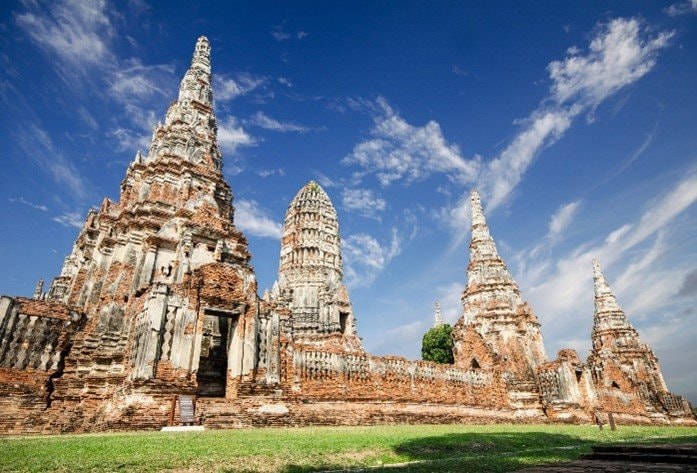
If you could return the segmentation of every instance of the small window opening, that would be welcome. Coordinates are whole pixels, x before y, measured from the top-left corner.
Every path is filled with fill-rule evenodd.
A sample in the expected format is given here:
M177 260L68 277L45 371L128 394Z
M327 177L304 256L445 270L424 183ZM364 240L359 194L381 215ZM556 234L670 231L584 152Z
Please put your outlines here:
M482 368L476 359L477 358L472 358L470 368L476 370Z
M340 329L342 334L346 334L348 318L348 313L340 312L339 319L340 325Z

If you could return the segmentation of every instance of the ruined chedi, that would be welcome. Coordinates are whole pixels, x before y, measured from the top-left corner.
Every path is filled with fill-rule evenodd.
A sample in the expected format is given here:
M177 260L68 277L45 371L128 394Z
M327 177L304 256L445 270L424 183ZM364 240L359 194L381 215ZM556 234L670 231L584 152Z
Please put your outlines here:
M454 332L454 349L456 363L464 366L479 367L484 363L501 371L507 384L510 398L513 404L532 415L541 408L539 404L539 393L535 381L536 368L547 360L539 323L527 302L523 301L519 289L498 252L494 241L489 232L478 191L472 190L470 197L472 233L470 247L470 258L467 270L467 285L461 298L464 313L456 324Z
M282 237L278 278L269 296L269 300L290 310L293 314L289 321L291 335L308 341L320 335L322 344L327 341L326 336L335 335L337 340L348 348L361 349L360 339L356 336L356 323L347 289L343 283L343 269L337 213L324 189L313 180L300 189L289 205L285 216Z
M470 195L472 227L472 236L470 246L470 259L467 271L467 285L461 298L463 309L463 316L458 322L458 327L473 326L492 350L506 365L506 370L511 378L527 379L534 376L535 368L547 359L538 320L528 304L522 300L519 288L499 255L494 241L490 234L482 208L479 194L475 189Z
M645 406L648 415L655 415L661 406L670 412L680 412L685 409L684 400L670 393L667 388L656 356L649 346L641 342L639 335L622 310L604 277L598 261L593 259L595 306L594 321L591 338L592 346L588 359L588 363L602 404L615 411L627 410L626 393L634 394L636 403Z

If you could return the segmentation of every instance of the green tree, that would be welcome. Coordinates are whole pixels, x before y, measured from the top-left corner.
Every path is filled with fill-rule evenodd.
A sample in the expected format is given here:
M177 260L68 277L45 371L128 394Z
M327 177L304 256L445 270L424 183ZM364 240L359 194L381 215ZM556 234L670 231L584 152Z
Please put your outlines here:
M432 361L444 364L452 364L454 361L453 353L452 328L449 324L444 324L432 328L425 333L422 340L422 359L426 361Z

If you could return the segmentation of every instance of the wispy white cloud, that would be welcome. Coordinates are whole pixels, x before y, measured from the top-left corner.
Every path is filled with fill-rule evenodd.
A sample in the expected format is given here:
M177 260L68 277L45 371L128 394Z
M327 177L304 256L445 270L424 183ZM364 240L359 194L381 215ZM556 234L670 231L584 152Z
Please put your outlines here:
M290 33L285 29L285 25L275 25L271 30L271 34L274 39L279 42L287 41L293 39L301 40L308 36L308 34L306 31L300 30L294 33Z
M272 36L275 40L280 42L290 40L292 36L284 29L283 25L274 25L271 31Z
M697 0L688 0L672 4L664 10L668 15L673 17L688 14L697 14Z
M362 233L351 235L344 241L342 245L345 264L345 273L347 286L351 288L369 286L385 268L402 250L401 240L397 234L397 230L393 228L391 238L389 242L382 244L376 239L368 234Z
M153 96L157 95L165 97L171 94L171 88L162 85L169 83L174 73L174 67L170 65L144 65L134 58L124 62L123 67L114 71L108 79L109 85L108 92L118 103L133 105Z
M480 185L482 191L487 198L487 208L492 209L503 203L518 184L540 150L558 140L570 127L574 118L581 113L591 110L617 91L641 78L654 67L659 49L666 47L672 32L662 32L652 37L636 18L619 18L599 27L585 54L577 47L569 48L565 60L550 62L548 69L552 83L549 96L537 110L524 122L525 126L498 158L490 163Z
M504 150L500 156L488 163L478 181L478 186L486 204L487 209L491 210L501 205L520 182L523 176L541 149L554 143L570 128L573 119L581 110L579 106L574 106L567 110L557 109L540 109L536 111L525 121L526 125L522 131L517 134L513 140Z
M77 110L78 114L85 124L91 129L95 131L99 129L99 124L95 118L92 115L84 106L80 106Z
M227 153L232 154L240 147L254 146L256 144L256 140L243 129L236 118L231 115L224 120L220 121L218 125L218 142L222 150Z
M592 290L592 282L588 275L592 258L599 258L606 270L619 260L627 257L628 252L666 228L680 214L697 201L697 173L692 172L672 189L646 209L642 216L636 222L627 222L608 234L602 242L593 244L589 242L578 245L576 249L559 259L551 266L552 272L538 275L537 283L528 275L524 275L525 285L532 286L529 292L546 315L553 317L560 317L573 311L574 307L583 304L584 297ZM644 253L643 258L628 265L624 273L618 280L618 287L622 289L636 284L638 275L643 274L642 278L646 279L646 268L658 258L663 250L662 235L660 234L653 242L650 250ZM675 294L678 283L674 280L672 289L651 291L666 294ZM643 303L643 308L634 303L634 310L643 310L652 304Z
M265 178L276 174L280 176L285 176L286 172L284 168L276 168L274 169L262 169L257 172L257 173L260 177Z
M107 133L118 141L120 150L130 142L143 142L140 138L153 130L155 111L161 108L166 97L171 96L174 86L174 67L170 65L144 65L136 58L124 59L116 54L112 40L116 35L115 20L120 15L111 10L106 1L98 0L88 2L60 0L46 4L28 0L23 3L24 11L15 15L15 22L39 49L51 59L50 63L65 82L69 91L78 96L89 94L110 99L121 105L124 113L109 123L113 130ZM97 129L99 125L84 107L79 107L77 113L91 129Z
M63 225L67 227L71 227L80 229L83 225L85 220L85 216L79 212L67 212L53 218L52 220Z
M66 159L60 151L55 147L53 142L46 132L36 124L30 124L17 135L17 143L35 167L52 178L54 182L67 190L71 195L81 199L87 198L91 192L89 183L70 160Z
M489 211L506 202L542 149L553 144L567 132L576 117L585 112L591 112L606 99L628 85L633 83L649 72L655 65L659 51L667 46L673 32L661 32L654 35L636 18L617 18L606 24L600 24L586 52L576 47L569 48L563 60L551 62L548 67L551 84L549 94L529 117L521 122L522 128L500 155L485 166L477 179L477 184ZM468 221L466 217L468 201L464 195L456 207L450 209L445 213L455 230L456 244L460 244Z
M420 337L429 329L428 322L424 320L417 320L405 323L392 328L389 330L389 334L396 337L400 340L404 341L407 340L417 342Z
M578 200L561 206L550 219L547 239L553 242L560 238L563 233L569 226L577 212L582 202Z
M637 159L641 157L650 146L657 134L659 123L657 122L649 133L647 133L645 140L631 154L606 176L600 181L596 183L596 187L606 183L620 174L630 167Z
M330 188L335 187L338 185L336 181L327 176L323 172L316 170L311 171L321 186L325 188Z
M550 218L548 226L548 230L544 237L536 244L529 248L522 249L514 255L518 268L519 274L522 274L526 282L539 281L541 277L547 273L552 265L552 250L554 246L565 238L565 233L575 218L582 203L582 200L577 200L560 206Z
M17 197L19 198L9 198L9 201L13 203L18 203L44 212L48 211L48 207L42 204L37 204L26 200L22 197Z
M260 111L259 111L249 119L245 121L245 122L258 127L269 130L283 133L288 132L293 132L304 133L312 130L312 128L290 122L281 122L270 117Z
M293 84L291 80L287 78L283 77L280 77L277 79L279 83L286 86L287 87L292 88L293 86Z
M255 75L248 73L242 73L235 76L234 78L224 74L214 74L213 79L214 95L217 102L226 102L234 99L238 97L246 95L266 83L267 79L262 76Z
M382 198L376 195L372 190L368 189L355 188L355 189L345 188L342 193L342 207L347 210L354 212L365 217L376 218L377 214L385 210L387 206L386 201Z
M423 180L434 173L444 173L456 182L463 183L473 182L477 174L479 163L478 159L467 160L461 156L458 146L448 143L443 136L438 122L432 121L421 127L411 125L398 114L387 102L384 98L380 97L374 102L366 105L374 111L373 127L370 133L373 137L356 145L351 153L342 160L342 164L359 166L364 170L356 175L360 177L368 173L374 174L382 186L388 186L396 181L403 180L407 183Z
M240 199L235 202L235 224L243 231L249 235L266 238L280 239L282 232L282 225L269 216L267 212L254 200L248 200Z
M107 3L103 0L85 2L62 0L58 0L45 6L31 0L24 3L25 11L14 16L16 22L42 50L46 54L58 60L61 65L60 71L65 80L84 74L87 67L112 63L114 59L109 43L114 31L107 12Z
M618 18L598 27L586 51L576 47L570 48L563 60L552 61L548 67L551 84L548 95L526 119L519 121L521 128L501 154L487 163L477 156L470 158L463 157L457 146L446 141L438 124L432 121L422 127L409 124L381 97L374 102L354 101L356 108L373 113L374 123L370 138L357 144L351 153L341 163L360 166L360 170L354 173L355 182L361 182L365 175L373 174L384 187L398 181L409 184L438 173L461 185L477 185L489 212L507 201L541 151L563 137L578 116L593 111L606 99L643 76L655 66L659 51L666 47L673 32L661 32L653 34L636 18ZM443 208L439 215L453 230L453 247L458 246L464 241L469 223L469 198L464 193L454 206ZM577 207L573 206L566 209L567 215L560 215L554 226L560 226L562 217L571 218ZM652 133L633 158L638 157L651 142Z
M151 136L149 133L142 132L132 129L120 127L116 127L107 134L117 140L117 146L120 151L147 150L150 144Z
M557 104L572 103L592 108L622 88L636 81L650 71L655 65L658 51L666 46L673 32L661 32L652 37L648 36L648 32L636 18L627 19L619 18L601 26L590 44L587 54L583 55L578 48L569 48L566 59L559 61L553 61L548 67L552 82L551 97Z

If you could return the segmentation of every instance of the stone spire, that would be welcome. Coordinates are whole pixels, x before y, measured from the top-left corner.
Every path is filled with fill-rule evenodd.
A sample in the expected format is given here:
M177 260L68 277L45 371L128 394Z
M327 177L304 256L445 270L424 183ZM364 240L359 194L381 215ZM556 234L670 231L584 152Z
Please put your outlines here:
M594 299L595 307L594 330L619 329L634 330L623 312L605 279L597 259L593 259L592 263L593 267L594 281Z
M638 384L648 384L651 390L662 392L667 391L657 358L651 349L646 344L642 343L636 330L631 324L618 303L603 275L598 260L594 259L593 263L595 304L594 323L591 337L593 346L588 361L590 365L598 368L602 372L605 364L604 360L609 360L620 365L625 375Z
M532 376L536 366L547 361L538 320L527 303L523 301L518 287L498 253L495 243L489 232L478 191L472 190L471 197L472 239L470 245L470 260L467 270L467 286L462 296L463 316L456 326L461 331L468 325L472 325L494 352L501 357L510 371L523 376Z
M592 338L594 348L601 349L613 349L617 347L618 340L622 339L620 344L624 346L644 346L640 343L638 334L629 321L617 301L605 279L597 259L592 261L594 277L594 296L595 308Z
M211 62L210 53L211 49L208 39L204 36L200 36L197 41L192 59L191 65L189 69L182 80L179 91L178 101L182 103L189 103L194 100L200 104L211 108L213 104L212 100L211 81Z
M164 122L156 126L147 155L136 152L121 183L119 202L104 199L99 211L91 211L70 256L66 260L60 276L54 280L48 298L80 306L100 300L97 296L104 282L90 279L86 275L94 273L102 278L102 269L98 271L90 267L102 268L115 263L132 266L130 287L123 283L121 301L132 298L131 292L140 294L153 284L179 283L200 266L214 262L238 264L245 268L250 258L246 240L233 223L232 192L222 173L222 155L218 145L211 84L211 47L206 37L200 37L196 42L190 66L183 76L177 98L168 108ZM120 247L128 241L127 251ZM125 274L123 268L114 274Z
M441 313L440 303L436 301L435 305L434 322L434 329L443 325L443 321Z
M518 290L516 284L499 255L494 241L490 234L481 203L480 195L477 190L472 190L470 196L472 228L472 237L470 245L470 262L467 273L468 279L468 286L483 284L493 281L513 286L516 292Z
M40 278L37 282L36 286L34 291L33 298L38 300L43 299L43 290L44 282L43 278Z
M312 335L338 333L348 336L355 336L355 322L348 293L342 281L343 273L337 213L324 189L313 180L302 187L290 204L285 216L281 245L278 284L274 285L271 296L276 302L289 306L292 312L292 329L295 334Z
M211 81L211 72L210 43L206 37L201 36L196 43L190 68L186 72L181 82L177 100L171 104L167 112L164 125L159 123L154 132L148 155L150 161L167 156L179 157L197 164L201 164L220 172L222 165L222 156L217 141L217 126L213 108L213 97Z

